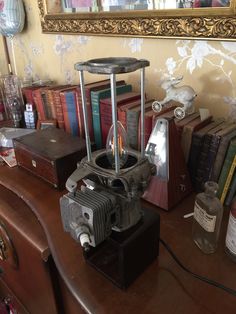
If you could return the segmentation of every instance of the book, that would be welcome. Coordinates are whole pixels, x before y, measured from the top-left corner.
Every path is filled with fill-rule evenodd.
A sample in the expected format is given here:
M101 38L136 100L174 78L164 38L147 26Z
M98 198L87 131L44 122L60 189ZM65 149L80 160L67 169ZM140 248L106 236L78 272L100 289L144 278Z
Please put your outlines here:
M186 163L188 162L189 155L191 146L193 132L198 130L207 125L212 121L212 116L209 116L203 120L202 121L199 113L199 116L194 119L185 125L184 124L183 130L181 136L181 144L183 151Z
M47 118L47 112L44 104L43 99L41 95L42 90L48 87L41 87L36 89L32 92L33 97L37 112L39 121L40 120L46 120Z
M61 100L62 104L63 113L65 126L65 130L66 132L71 134L74 136L79 136L79 129L78 110L76 100L76 90L71 90L67 91L64 91L60 93Z
M106 80L98 81L86 84L84 86L86 102L88 126L89 134L91 142L92 141L94 140L93 124L92 117L91 95L91 91L96 91L108 88L110 87L110 80ZM81 94L81 90L79 87L77 90L77 101L79 118L80 130L80 137L84 138L85 136L84 123L83 116L82 99Z
M221 199L225 184L230 170L231 166L233 163L236 153L236 138L235 138L230 141L230 142L226 155L223 165L218 182L219 187L218 191L218 195L219 199Z
M127 118L127 133L129 145L132 149L137 150L138 150L138 142L139 124L139 118L141 110L141 105L139 104L134 107L130 108L127 109L126 120Z
M33 94L34 91L42 87L45 87L43 86L25 86L27 87L22 87L21 90L23 97L24 102L27 103L32 104L34 109L36 109L36 106Z
M234 169L234 172L231 183L229 189L229 190L226 196L225 203L226 206L230 206L233 199L236 193L236 172Z
M210 180L214 165L215 161L218 151L219 146L222 139L222 138L234 130L235 130L236 126L236 124L233 123L229 124L226 123L221 125L226 127L224 127L213 135L211 143L209 149L206 167L205 168L204 180L205 182Z
M184 126L191 122L193 120L199 117L199 113L198 112L194 112L194 113L187 115L182 119L178 119L176 118L174 119L175 121L176 128L179 134L180 138L181 138Z
M60 129L64 129L65 125L64 120L64 118L62 106L60 95L61 92L67 90L73 90L77 88L77 85L71 85L71 86L59 88L60 89L51 89L53 100L54 105L55 109L56 118L58 125L58 126Z
M220 143L217 154L214 164L212 172L211 177L210 179L213 181L218 182L220 174L223 164L227 151L230 142L235 136L236 138L236 130L233 130L233 131L223 137Z
M207 166L208 160L209 149L212 141L213 136L219 131L223 129L227 124L225 122L223 123L218 125L214 128L208 131L206 135L204 136L204 140L202 145L199 157L198 166L196 170L195 185L195 189L198 191L202 191L204 187L203 184L205 183L204 179L205 175L205 170Z
M111 97L111 88L101 90L97 91L91 91L91 97L92 115L93 127L94 135L94 139L96 146L97 150L102 148L102 137L101 128L100 107L100 100L106 98ZM128 84L129 85L124 85L122 80L121 83L117 82L116 94L119 95L123 93L130 92L132 91L132 85Z
M141 99L138 99L134 101L127 104L122 105L118 107L117 114L118 119L122 124L126 131L127 131L127 110L136 107L138 104L141 108ZM140 96L141 98L141 95Z
M102 142L103 146L105 146L108 133L112 124L112 101L110 97L109 98L101 99L100 104L101 125L102 135ZM141 99L140 98L140 94L136 92L129 92L117 96L116 98L117 106L117 110L121 104L126 104L135 100Z
M217 120L212 122L207 125L199 130L193 132L190 150L188 162L187 164L192 184L195 185L196 170L197 170L200 154L202 147L205 135L211 130L218 126L220 124L224 122L224 119L219 119Z
M48 106L48 111L50 114L50 119L57 119L56 112L55 104L54 101L53 96L53 92L54 90L58 90L64 88L70 87L72 85L56 85L58 86L54 86L50 87L46 90L45 91L46 102Z
M224 204L225 198L227 193L229 189L230 184L234 173L235 172L236 162L236 153L233 159L232 164L230 166L228 174L224 185L220 200L222 204Z

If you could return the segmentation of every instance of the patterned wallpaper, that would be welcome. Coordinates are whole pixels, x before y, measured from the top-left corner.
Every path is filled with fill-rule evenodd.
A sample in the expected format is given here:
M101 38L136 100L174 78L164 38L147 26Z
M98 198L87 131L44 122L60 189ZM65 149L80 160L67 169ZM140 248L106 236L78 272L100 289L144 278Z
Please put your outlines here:
M127 57L144 58L150 61L150 66L146 71L146 89L148 97L160 100L166 95L160 86L161 80L167 77L174 77L183 75L183 80L179 85L191 85L198 95L195 101L196 108L208 108L215 117L224 116L236 120L236 42L192 40L158 39L140 38L67 35L42 34L36 1L24 0L27 18L27 28L8 42L12 57L15 61L17 74L24 78L43 79L49 78L59 83L79 83L78 74L74 69L74 63L94 58L123 56ZM139 72L137 71L121 77L134 85L134 91L139 89ZM86 82L95 81L102 77L85 73Z

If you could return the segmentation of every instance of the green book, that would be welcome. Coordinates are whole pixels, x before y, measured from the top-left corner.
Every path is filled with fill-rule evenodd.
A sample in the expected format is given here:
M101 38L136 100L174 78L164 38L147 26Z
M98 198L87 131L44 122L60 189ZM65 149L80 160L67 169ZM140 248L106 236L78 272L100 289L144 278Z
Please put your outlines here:
M227 178L233 161L236 154L236 136L235 138L231 140L227 151L226 155L221 172L219 177L218 184L219 185L218 194L219 199L221 198L225 183Z
M111 97L111 90L110 88L98 91L91 91L91 95L92 115L93 122L94 138L97 150L102 148L102 134L101 129L100 108L100 100L103 99ZM132 85L128 84L127 85L123 85L119 86L116 87L116 94L119 95L127 92L131 92L132 90Z

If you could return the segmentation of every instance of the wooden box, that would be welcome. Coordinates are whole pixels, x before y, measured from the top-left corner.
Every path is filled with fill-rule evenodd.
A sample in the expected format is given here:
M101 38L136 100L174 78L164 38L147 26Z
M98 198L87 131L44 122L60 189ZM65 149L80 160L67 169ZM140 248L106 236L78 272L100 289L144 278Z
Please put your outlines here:
M31 134L20 137L13 140L16 158L18 165L28 170L32 173L48 182L58 189L62 189L65 187L65 183L67 179L77 167L77 162L81 160L86 154L86 145L85 140L75 137L74 137L60 129L54 128L46 128L48 129L39 130Z

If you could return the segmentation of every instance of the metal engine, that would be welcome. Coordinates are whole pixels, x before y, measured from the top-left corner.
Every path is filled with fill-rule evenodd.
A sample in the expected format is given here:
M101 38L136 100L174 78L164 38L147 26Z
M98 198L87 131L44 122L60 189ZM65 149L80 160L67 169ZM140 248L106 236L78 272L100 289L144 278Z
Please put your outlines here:
M107 238L111 234L112 230L119 232L125 231L138 223L142 216L140 197L144 191L154 170L146 158L140 158L139 152L130 153L126 168L120 170L120 175L116 176L113 170L106 168L106 155L103 151L93 153L92 161L88 162L86 158L79 164L77 169L67 181L66 187L70 192L63 196L60 201L61 209L61 213L64 229L66 231L87 250L90 246L95 247ZM84 185L81 186L80 190L77 189L77 182L83 179Z

